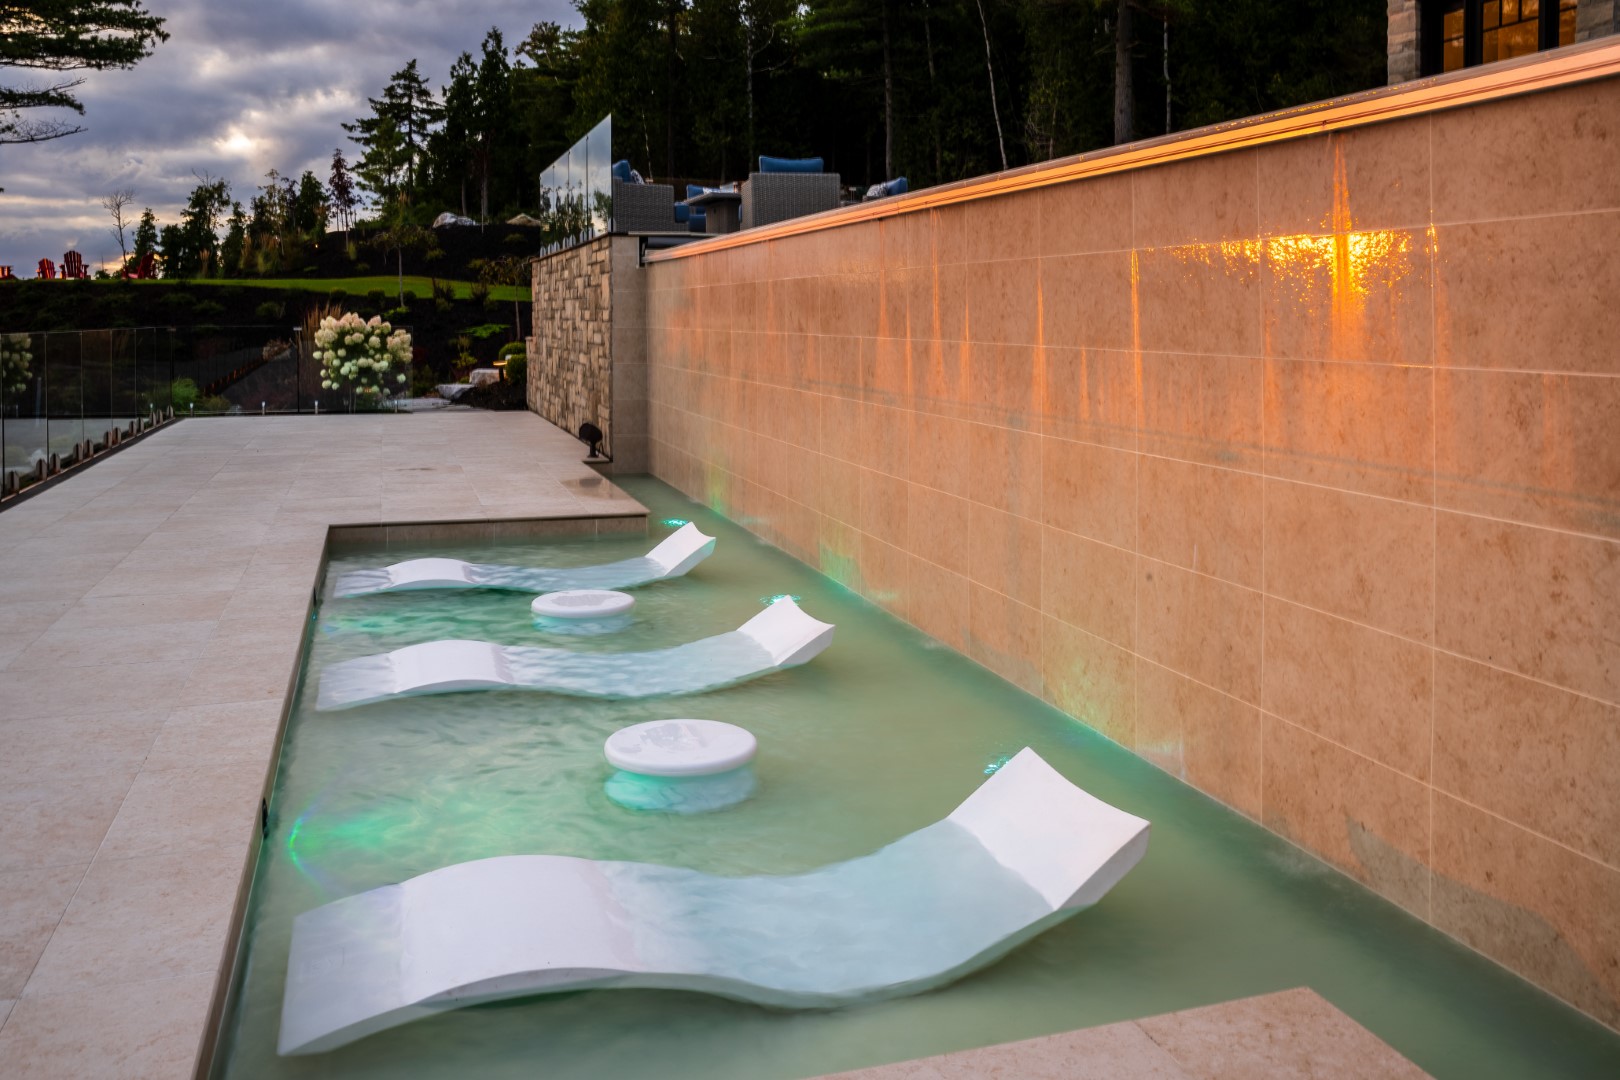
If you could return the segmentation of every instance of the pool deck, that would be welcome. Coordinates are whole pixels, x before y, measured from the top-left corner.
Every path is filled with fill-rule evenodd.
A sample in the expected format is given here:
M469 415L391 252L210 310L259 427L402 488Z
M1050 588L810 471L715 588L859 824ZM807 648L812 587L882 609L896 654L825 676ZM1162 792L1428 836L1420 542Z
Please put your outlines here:
M0 843L0 1077L182 1078L196 1073L212 1014L267 779L321 562L333 525L370 542L533 535L549 531L640 528L645 508L582 464L580 443L529 413L451 413L396 416L203 419L175 424L0 514ZM1266 1076L1421 1077L1422 1073L1315 994L1297 990L1183 1013L846 1074L860 1080L972 1076L1198 1078Z
M624 527L640 527L645 508L584 465L581 443L529 413L459 412L415 415L187 419L0 513L0 951L0 1077L184 1077L193 1072L209 1016L318 571L331 526L531 520L487 530L506 539L549 528L532 519L620 518ZM474 537L481 526L463 524L446 530ZM408 539L432 539L432 530L415 529Z
M1045 1037L832 1075L821 1080L1188 1080L1424 1080L1427 1074L1313 991L1300 988L1137 1020L1117 1023Z

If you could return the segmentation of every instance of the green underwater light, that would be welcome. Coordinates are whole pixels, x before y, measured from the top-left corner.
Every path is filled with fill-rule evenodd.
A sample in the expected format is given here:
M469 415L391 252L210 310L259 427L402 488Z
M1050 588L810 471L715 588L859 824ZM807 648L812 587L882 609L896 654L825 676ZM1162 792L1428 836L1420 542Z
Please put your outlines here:
M663 520L662 524L667 527L678 528L690 523L687 519L668 518Z

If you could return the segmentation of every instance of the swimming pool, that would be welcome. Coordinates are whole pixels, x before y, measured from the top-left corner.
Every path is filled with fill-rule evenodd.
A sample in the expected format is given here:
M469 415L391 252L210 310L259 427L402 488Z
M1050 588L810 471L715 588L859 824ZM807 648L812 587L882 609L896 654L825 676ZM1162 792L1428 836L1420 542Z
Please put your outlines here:
M522 595L479 592L391 594L322 603L313 622L244 926L245 963L225 1018L214 1074L222 1077L801 1077L1156 1014L1302 985L1309 986L1437 1077L1595 1076L1620 1074L1620 1037L1401 911L1362 887L661 484L637 479L623 485L652 510L652 541L686 518L720 539L715 555L685 578L636 590L635 621L619 635L563 638L538 632ZM796 873L863 854L942 818L1012 753L1026 745L1095 796L1154 822L1144 861L1100 903L985 970L939 992L828 1013L774 1011L686 992L594 990L449 1011L314 1057L277 1058L275 1048L292 917L322 903L451 864L500 854L545 853L662 863L722 874ZM707 695L636 701L579 700L526 692L483 692L397 700L337 713L314 712L315 678L328 664L438 638L461 637L593 651L653 650L733 629L777 595L795 595L809 615L839 625L832 647L808 665ZM676 715L735 722L758 735L757 790L750 800L718 813L688 816L627 811L607 798L602 743L617 727ZM381 562L434 554L508 564L584 565L643 554L651 541L641 535L544 544L391 549ZM325 577L380 562L374 551L334 557Z

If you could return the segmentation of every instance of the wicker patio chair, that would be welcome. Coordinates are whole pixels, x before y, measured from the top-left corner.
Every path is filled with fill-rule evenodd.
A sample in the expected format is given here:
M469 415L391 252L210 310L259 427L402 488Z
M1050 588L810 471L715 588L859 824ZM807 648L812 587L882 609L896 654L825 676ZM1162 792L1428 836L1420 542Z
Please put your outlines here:
M840 177L837 173L753 172L741 188L741 228L747 229L836 208L840 205Z
M642 184L614 181L612 185L613 199L613 230L622 233L647 232L672 232L678 229L675 217L673 185Z

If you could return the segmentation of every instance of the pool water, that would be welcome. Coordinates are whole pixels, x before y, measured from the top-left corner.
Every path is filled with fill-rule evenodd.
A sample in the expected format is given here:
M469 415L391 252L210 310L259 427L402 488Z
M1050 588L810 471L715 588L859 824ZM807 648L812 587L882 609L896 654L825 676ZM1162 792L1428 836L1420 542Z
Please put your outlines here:
M791 1079L1131 1019L1307 985L1438 1078L1620 1076L1620 1037L1406 914L1346 877L892 617L811 569L654 480L623 484L652 511L650 535L523 545L433 546L334 557L325 575L428 554L515 565L585 565L640 555L686 518L720 539L715 554L685 578L638 589L631 625L614 635L566 637L537 628L523 594L475 591L401 593L323 602L314 617L245 922L245 962L226 1014L214 1075L225 1077L552 1078ZM778 1011L686 992L597 990L536 997L446 1012L314 1057L277 1058L275 1046L293 916L330 901L458 862L504 854L544 853L667 864L727 875L798 873L867 853L944 817L1012 754L1027 745L1092 794L1154 823L1147 857L1102 902L952 987L896 1001L829 1011ZM677 698L607 702L505 690L402 699L330 714L313 711L319 672L332 663L444 637L610 652L663 648L734 629L783 593L838 629L832 645L810 664L717 692ZM671 717L710 718L744 726L759 738L753 796L718 812L686 815L629 810L608 799L604 739L623 725Z

